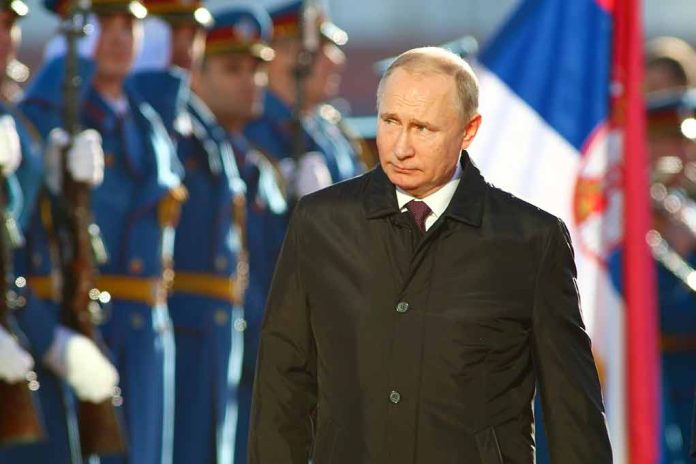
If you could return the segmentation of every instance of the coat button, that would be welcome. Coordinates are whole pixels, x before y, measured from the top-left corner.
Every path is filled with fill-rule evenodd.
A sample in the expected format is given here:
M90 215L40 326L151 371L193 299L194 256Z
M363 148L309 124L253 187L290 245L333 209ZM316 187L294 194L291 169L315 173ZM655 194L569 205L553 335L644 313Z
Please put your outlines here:
M401 398L401 396L399 392L395 391L391 391L389 398L390 402L394 404L398 404L400 402Z
M406 302L399 302L396 307L396 311L399 313L404 313L408 311L409 309L409 304Z

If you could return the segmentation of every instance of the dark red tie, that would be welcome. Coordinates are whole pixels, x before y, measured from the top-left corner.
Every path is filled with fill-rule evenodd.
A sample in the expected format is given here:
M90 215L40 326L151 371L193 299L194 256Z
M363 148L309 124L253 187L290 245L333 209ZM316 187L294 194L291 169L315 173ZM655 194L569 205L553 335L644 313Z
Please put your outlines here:
M425 223L427 218L432 211L425 202L416 200L410 200L405 206L410 213L413 217L418 227L422 233L425 233Z

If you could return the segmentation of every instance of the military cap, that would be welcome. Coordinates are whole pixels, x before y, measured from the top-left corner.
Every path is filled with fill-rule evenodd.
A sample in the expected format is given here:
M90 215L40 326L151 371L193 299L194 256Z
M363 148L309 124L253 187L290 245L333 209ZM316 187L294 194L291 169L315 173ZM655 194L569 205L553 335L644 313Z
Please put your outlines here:
M266 11L258 7L246 6L240 6L216 11L213 16L213 26L209 29L206 40L206 56L232 52L241 52L248 53L264 61L269 61L274 58L274 50L268 46L272 33L271 19Z
M90 11L98 15L125 14L130 15L138 19L142 19L147 16L147 10L145 6L137 0L92 0ZM60 16L66 16L69 12L74 0L44 0L44 6L50 11Z
M213 17L209 10L204 6L202 0L144 0L144 3L147 8L149 14L160 17L170 23L175 24L194 24L204 28L209 28L213 22Z
M269 12L273 22L274 40L290 38L300 38L301 25L305 4L302 0L298 0L278 7ZM337 45L342 46L346 44L348 40L348 34L328 19L321 8L317 7L318 13L316 17L316 28L323 38Z

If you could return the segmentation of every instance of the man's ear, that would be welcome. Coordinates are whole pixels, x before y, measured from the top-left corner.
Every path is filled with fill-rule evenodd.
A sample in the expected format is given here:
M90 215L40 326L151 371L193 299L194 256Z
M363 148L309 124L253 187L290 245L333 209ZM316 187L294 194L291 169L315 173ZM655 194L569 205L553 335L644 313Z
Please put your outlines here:
M463 150L467 149L474 139L481 125L482 121L482 116L478 113L471 118L466 127L464 136L461 147Z

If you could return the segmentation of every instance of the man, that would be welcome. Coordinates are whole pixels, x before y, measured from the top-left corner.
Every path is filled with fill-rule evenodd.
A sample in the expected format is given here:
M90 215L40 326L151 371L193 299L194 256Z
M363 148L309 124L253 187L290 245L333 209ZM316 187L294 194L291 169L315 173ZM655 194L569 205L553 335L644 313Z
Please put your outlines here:
M120 377L128 445L127 456L103 458L102 463L127 462L131 464L149 464L170 463L172 458L173 422L174 345L166 301L167 280L172 278L164 258L172 254L173 228L176 222L180 180L174 150L161 122L150 106L143 102L125 83L138 47L140 38L140 20L147 13L143 5L133 1L98 0L93 2L94 32L78 45L84 59L80 61L83 86L80 90L79 120L82 126L99 132L105 154L103 184L91 192L91 207L95 222L99 227L110 260L100 267L96 287L111 294L111 305L101 331L118 369ZM62 125L63 102L56 88L62 80L64 63L62 57L47 63L28 91L22 107L43 134ZM66 3L51 4L51 10L64 14Z
M267 44L271 36L271 21L267 13L259 8L237 7L220 10L215 15L215 25L208 35L205 59L201 68L193 73L193 87L196 93L213 113L231 141L241 173L247 186L246 233L249 256L249 284L244 297L245 324L238 329L244 328L244 351L238 397L239 405L235 462L245 464L249 412L258 340L265 302L273 271L286 229L288 208L283 178L272 160L254 147L243 135L242 129L249 120L259 116L262 110L262 92L266 84L266 64L273 58L274 52Z
M683 89L666 89L658 93L654 93L647 99L648 135L648 148L651 160L653 207L653 227L660 239L651 241L654 250L658 293L658 306L660 311L662 408L662 447L663 463L688 459L693 393L696 388L696 371L692 368L696 362L696 320L693 316L693 309L696 305L696 293L685 276L696 267L696 234L685 215L696 207L696 197L689 194L696 185L689 177L688 172L696 166L696 141L689 139L682 129L684 121L696 115L696 101L685 94ZM675 271L675 259L682 261L685 271ZM677 198L680 207L675 209L672 204Z
M244 324L242 303L247 273L246 252L243 247L244 188L230 144L225 133L204 103L190 92L188 72L200 68L205 44L195 44L196 35L205 39L204 25L198 22L203 7L195 2L169 1L159 0L147 6L155 6L158 17L171 32L160 36L147 36L141 56L153 53L150 47L158 41L166 40L170 59L162 69L152 69L134 74L133 78L164 119L177 146L178 156L185 169L184 183L190 196L183 206L175 243L173 292L169 302L177 349L174 463L188 464L194 462L227 463L233 460L238 410L237 400L243 344L241 330ZM165 91L177 74L184 75L184 88L174 92ZM181 31L197 31L181 38Z
M311 24L304 25L311 39L304 39L301 35L304 2L294 0L288 4L281 5L270 13L273 23L273 40L271 45L276 52L276 57L269 65L268 74L269 78L268 89L265 96L263 115L244 128L248 138L277 160L288 182L291 195L296 198L336 182L350 178L362 171L362 166L355 149L335 124L340 121L340 113L328 107L322 112L319 108L327 99L335 97L340 81L340 72L344 66L345 56L340 47L347 42L347 34L329 21L318 11ZM311 52L309 65L305 76L301 76L302 100L298 101L297 89L298 69L298 60L305 42L317 42L317 49ZM299 111L301 122L300 142L298 147L298 129L293 120L294 114Z
M301 199L294 213L272 285L262 332L251 420L250 463L305 463L310 456L317 463L533 463L534 451L532 399L537 381L541 387L552 460L564 464L608 463L612 461L597 373L579 309L572 250L566 228L560 220L486 183L466 152L482 121L477 111L478 85L470 67L459 57L439 48L423 48L405 52L388 68L379 87L377 143L381 164L369 173Z
M34 367L40 386L38 391L39 407L45 428L45 438L35 443L20 443L0 450L0 463L49 462L60 464L74 462L75 456L79 456L79 438L73 425L76 419L73 392L79 400L97 403L111 397L118 378L115 369L91 341L60 324L59 306L54 299L55 295L48 276L57 273L57 263L51 261L46 236L48 230L42 220L48 210L42 206L48 196L41 189L44 174L48 184L59 190L60 164L55 150L49 152L44 165L40 144L28 122L12 101L0 101L1 138L3 171L8 178L7 188L14 223L20 227L23 243L14 253L15 292L22 296L23 305L14 312L20 330L37 362ZM103 153L100 148L94 150L88 142L99 134L86 131L76 136L74 145L67 151L68 171L73 179L93 186L99 183L103 174ZM28 13L27 5L17 0L0 2L0 66L4 67L15 61L21 35L17 20ZM3 358L0 362L5 370L14 364ZM16 163L12 161L12 153L17 150ZM8 223L3 225L10 233L13 229ZM23 367L30 368L26 361L21 359ZM20 164L14 176L9 173ZM49 285L37 285L38 280ZM10 348L17 344L11 339Z

